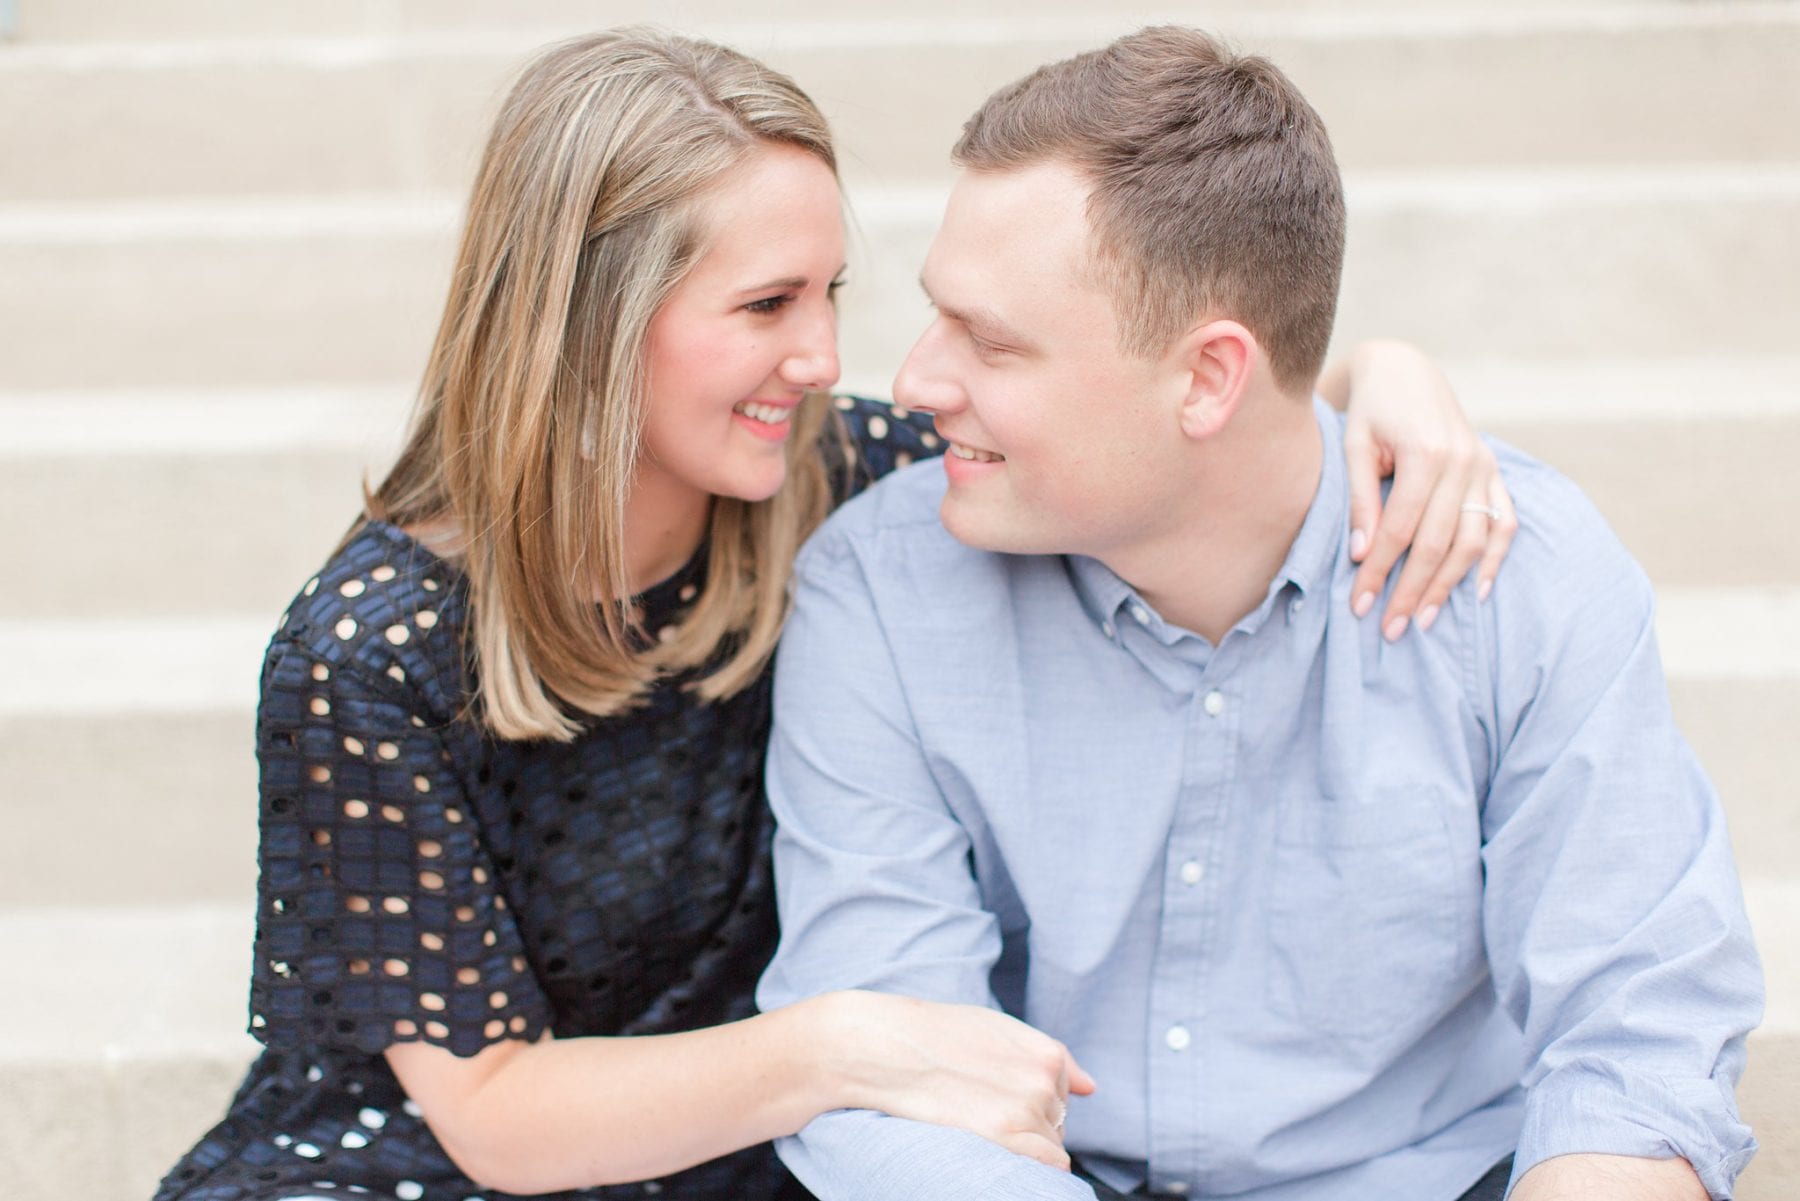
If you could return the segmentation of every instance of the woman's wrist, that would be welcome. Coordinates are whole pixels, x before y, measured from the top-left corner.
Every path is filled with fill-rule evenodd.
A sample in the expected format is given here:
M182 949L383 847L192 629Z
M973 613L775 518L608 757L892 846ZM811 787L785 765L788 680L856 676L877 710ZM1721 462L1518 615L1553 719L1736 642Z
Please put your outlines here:
M771 1012L767 1017L782 1019L781 1037L795 1071L795 1085L801 1108L806 1111L801 1124L822 1112L843 1108L880 1108L877 1080L869 1061L867 1009L871 993L842 990L821 994Z
M1359 342L1351 348L1346 360L1348 382L1352 390L1364 383L1371 372L1389 372L1424 369L1435 370L1435 366L1424 352L1409 342L1385 338L1371 338Z

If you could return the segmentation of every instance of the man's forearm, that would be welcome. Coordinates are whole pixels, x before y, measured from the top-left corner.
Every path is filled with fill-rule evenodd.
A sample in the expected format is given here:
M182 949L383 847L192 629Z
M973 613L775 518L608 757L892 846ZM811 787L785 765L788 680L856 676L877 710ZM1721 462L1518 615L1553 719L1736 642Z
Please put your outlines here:
M1525 1174L1511 1194L1509 1201L1708 1201L1708 1192L1691 1166L1684 1158L1656 1159L1600 1154L1568 1154L1541 1161Z
M867 1110L845 1110L820 1115L796 1137L779 1140L776 1147L792 1172L822 1201L1095 1201L1094 1189L1073 1175L1013 1153L968 1131L907 1120Z

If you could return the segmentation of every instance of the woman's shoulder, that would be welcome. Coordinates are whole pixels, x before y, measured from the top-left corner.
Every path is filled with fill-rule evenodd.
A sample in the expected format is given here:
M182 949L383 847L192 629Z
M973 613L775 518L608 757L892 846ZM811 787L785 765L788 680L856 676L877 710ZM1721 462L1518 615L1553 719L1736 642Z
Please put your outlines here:
M932 426L932 414L912 411L883 400L852 395L833 397L833 419L823 443L830 467L844 469L832 471L834 479L845 479L847 486L839 490L840 503L861 492L877 480L920 459L941 455L944 445Z
M468 596L462 573L397 526L369 520L355 530L296 595L281 619L270 643L269 662L292 653L338 670L348 670L379 687L401 687L412 693L440 693L428 699L448 710L458 707L463 688L461 638Z

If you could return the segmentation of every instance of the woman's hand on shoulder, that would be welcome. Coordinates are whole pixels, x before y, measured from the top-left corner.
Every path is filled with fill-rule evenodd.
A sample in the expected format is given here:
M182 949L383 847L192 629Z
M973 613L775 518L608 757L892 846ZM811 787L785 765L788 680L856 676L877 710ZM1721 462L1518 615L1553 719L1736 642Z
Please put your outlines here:
M874 992L848 991L822 996L829 1043L834 1047L846 1095L855 1098L856 1107L876 1109L899 1117L969 1130L1009 1150L1065 1171L1071 1164L1061 1141L1069 1094L1092 1094L1095 1084L1061 1042L1001 1012L981 1006L935 1002Z
M1346 406L1345 445L1350 484L1351 558L1360 564L1350 598L1357 617L1368 615L1401 553L1408 554L1380 619L1385 637L1397 640L1412 621L1427 631L1453 589L1473 567L1478 571L1479 595L1485 600L1517 529L1516 515L1492 450L1479 439L1443 373L1420 350L1401 342L1373 341L1358 345L1348 359L1327 369L1319 389L1333 405ZM1381 495L1381 480L1391 474L1394 481L1384 506Z

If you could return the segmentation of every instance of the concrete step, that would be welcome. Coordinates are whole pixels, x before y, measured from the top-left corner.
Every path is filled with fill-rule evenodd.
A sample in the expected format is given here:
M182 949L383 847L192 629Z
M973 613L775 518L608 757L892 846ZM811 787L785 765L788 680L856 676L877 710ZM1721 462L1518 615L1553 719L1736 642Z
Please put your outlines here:
M1219 27L1246 49L1268 53L1293 76L1326 119L1346 169L1800 160L1800 7L1777 3L1627 6L1610 3L1562 9L1531 7L1513 12L1389 10L1349 17L1333 13L1226 13ZM331 38L23 46L0 55L0 110L33 115L0 125L0 160L25 165L0 184L0 202L334 192L462 191L499 95L517 67L548 33L521 23L506 28ZM994 5L1002 16L932 11L940 0L900 20L889 17L702 25L698 28L790 72L818 101L840 135L848 177L887 183L941 179L961 123L990 91L1042 63L1093 47L1138 24L1136 12Z
M337 539L359 506L361 479L379 480L398 444L410 399L403 387L206 392L45 393L0 395L0 510L13 518L0 526L0 558L32 586L0 591L0 620L277 613ZM1516 364L1450 363L1448 372L1480 425L1561 468L1587 489L1660 586L1755 586L1800 582L1800 519L1789 517L1791 464L1800 461L1800 357ZM866 376L845 381L851 389L884 396L889 379Z
M1510 352L1533 359L1661 357L1673 348L1725 355L1791 355L1800 318L1800 169L1788 167L1353 176L1350 244L1339 327L1341 341L1374 334L1409 337L1449 358ZM416 379L438 315L458 218L454 200L366 197L0 209L0 329L8 330L9 352L0 362L0 390L254 387ZM862 375L889 379L926 317L916 275L942 211L942 187L852 191L860 227L842 319L843 359Z
M0 1031L0 1167L11 1201L139 1201L177 1158L220 1117L256 1046L244 1033L252 908L244 904L0 911L0 939L12 952L0 962L0 985L15 999L15 1019ZM1800 923L1800 882L1748 880L1746 893L1768 974L1770 1000L1765 1024L1750 1040L1749 1064L1738 1096L1763 1148L1741 1183L1739 1201L1774 1201L1800 1192L1800 1133L1791 1116L1800 1106L1800 955L1790 932Z
M1674 346L1745 355L1789 355L1800 314L1800 167L1680 168L1374 173L1348 176L1349 237L1337 328L1339 347L1370 336L1406 337L1447 358L1511 356L1535 361L1666 357ZM843 360L858 372L893 372L927 313L915 279L942 212L943 189L919 187L851 195L865 235L841 322Z
M0 1171L10 1201L143 1201L180 1155L221 1117L256 1047L246 1028L253 903L177 907L133 906L0 911L0 941L9 949L0 966L12 1018L0 1031Z
M1793 464L1800 461L1800 360L1646 360L1450 365L1450 375L1479 426L1557 467L1585 489L1660 587L1707 587L1790 583L1800 578L1800 515L1791 514Z
M632 22L653 22L673 29L743 21L743 6L730 0L511 0L502 9L484 0L310 0L305 4L245 4L230 0L22 0L14 39L22 44L135 42L150 44L228 38L388 36L448 32L482 32L505 35L525 28L555 35ZM1091 0L916 0L905 7L910 19L1082 15L1095 8ZM1446 9L1501 18L1512 10L1556 8L1567 0L1516 0L1504 7L1490 0L1378 0L1368 8L1419 13ZM1207 7L1207 15L1267 12L1330 15L1338 0L1222 0ZM817 19L820 10L814 0L764 0L755 10L762 26ZM1609 7L1636 14L1655 14L1678 9L1692 0L1584 0L1584 8ZM831 9L836 19L893 20L893 6L864 0L850 0ZM1132 4L1129 16L1142 21L1193 19L1193 14L1168 5Z
M273 389L260 392L65 394L0 397L0 504L13 518L0 527L0 554L34 585L0 597L0 617L169 616L279 612L336 541L360 508L363 474L377 482L398 449L410 398L402 387L355 389Z
M1381 334L1409 336L1447 356L1493 354L1496 347L1514 347L1532 358L1657 355L1697 334L1728 353L1789 353L1800 288L1786 261L1800 251L1800 169L1381 174L1352 178L1350 242L1340 313L1340 343ZM892 374L926 311L913 283L942 211L941 189L866 192L858 202L865 262L844 320L845 361Z
M276 620L271 616L118 621L0 623L0 660L9 666L0 683L0 779L7 780L9 838L0 842L0 904L214 900L246 896L254 880L256 782L253 755L253 712L262 651ZM1800 586L1777 589L1664 590L1658 626L1677 717L1724 799L1740 861L1746 874L1782 877L1800 863L1800 811L1790 802L1796 766L1791 731L1800 725L1800 643L1790 633L1800 622Z
M274 612L265 618L178 619L156 622L0 624L0 654L9 667L0 682L0 763L10 832L0 852L0 905L154 903L250 897L254 892L257 801L254 719L262 651L276 623Z

